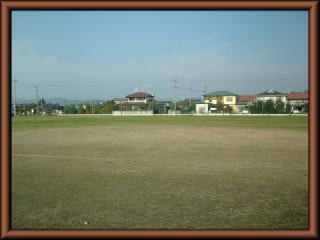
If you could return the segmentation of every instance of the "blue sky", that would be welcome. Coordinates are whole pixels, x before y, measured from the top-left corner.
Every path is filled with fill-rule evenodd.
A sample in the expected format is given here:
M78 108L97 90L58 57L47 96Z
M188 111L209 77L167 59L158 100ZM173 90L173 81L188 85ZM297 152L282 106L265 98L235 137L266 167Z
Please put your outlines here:
M256 94L272 88L283 92L308 90L308 11L302 11L12 11L12 77L17 80L17 98L35 98L35 89L32 85L39 85L39 95L45 98L60 97L74 99L111 99L115 97L122 97L137 90L152 93L159 99L172 97L172 81L177 77L177 98L188 98L188 88L191 80L192 97L201 97L201 90L210 91L226 90L241 94Z

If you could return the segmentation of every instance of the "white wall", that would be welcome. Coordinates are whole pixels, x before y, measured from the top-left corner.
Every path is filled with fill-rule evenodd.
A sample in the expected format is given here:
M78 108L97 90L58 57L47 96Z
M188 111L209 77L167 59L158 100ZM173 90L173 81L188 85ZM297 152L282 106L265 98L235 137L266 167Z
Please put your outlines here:
M112 115L153 115L153 111L151 110L147 111L114 111L113 110Z
M209 112L208 109L208 104L196 104L196 113L208 113Z
M270 99L271 100L275 102L280 98L282 102L286 103L286 96L256 96L256 101L264 101L264 102Z

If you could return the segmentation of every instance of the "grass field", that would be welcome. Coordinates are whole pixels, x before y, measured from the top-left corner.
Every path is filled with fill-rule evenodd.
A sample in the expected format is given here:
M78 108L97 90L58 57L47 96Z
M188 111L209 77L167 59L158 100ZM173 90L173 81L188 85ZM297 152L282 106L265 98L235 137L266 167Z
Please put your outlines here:
M80 117L14 117L12 123L12 229L308 229L308 118L301 116L263 116L259 117L247 116L225 117L195 116L151 116L147 117L84 116Z

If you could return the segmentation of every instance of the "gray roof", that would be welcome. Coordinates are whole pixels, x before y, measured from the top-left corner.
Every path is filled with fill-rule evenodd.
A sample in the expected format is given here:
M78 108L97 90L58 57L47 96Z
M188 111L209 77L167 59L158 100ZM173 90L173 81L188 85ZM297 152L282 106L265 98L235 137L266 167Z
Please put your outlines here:
M288 95L277 91L273 89L269 90L268 90L259 94L256 95L272 96L284 96Z

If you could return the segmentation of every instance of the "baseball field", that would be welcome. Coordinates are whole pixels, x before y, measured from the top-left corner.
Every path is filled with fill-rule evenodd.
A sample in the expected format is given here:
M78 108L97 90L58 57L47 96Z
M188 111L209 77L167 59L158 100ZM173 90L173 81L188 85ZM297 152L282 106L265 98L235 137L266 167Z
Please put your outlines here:
M41 116L36 117L12 117L12 145L11 220L13 229L266 229L308 229L308 117L303 116L120 116Z

